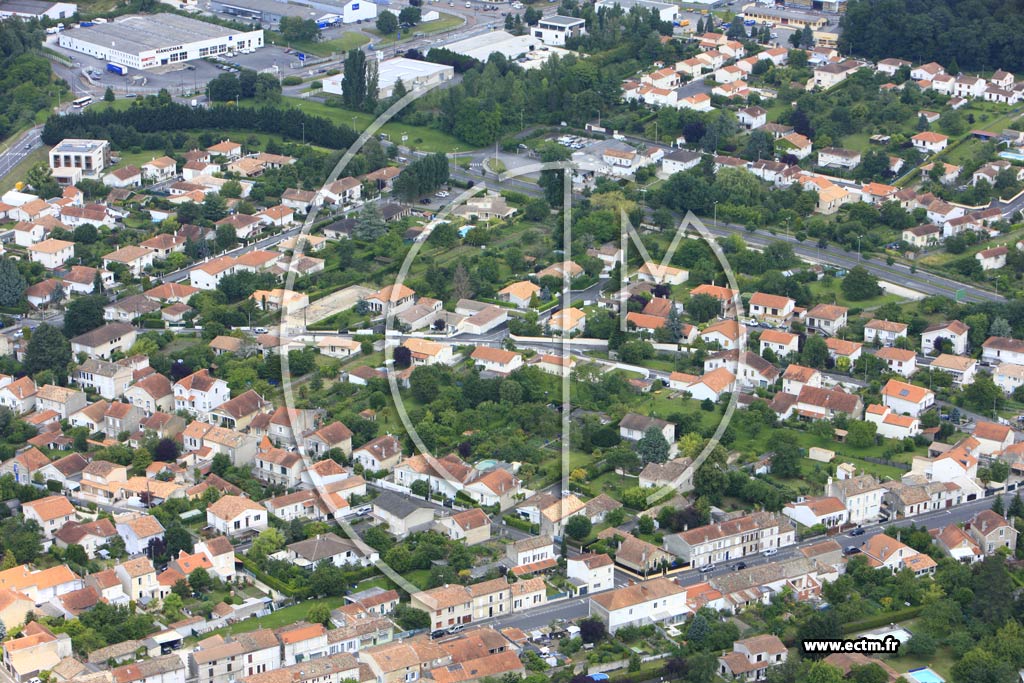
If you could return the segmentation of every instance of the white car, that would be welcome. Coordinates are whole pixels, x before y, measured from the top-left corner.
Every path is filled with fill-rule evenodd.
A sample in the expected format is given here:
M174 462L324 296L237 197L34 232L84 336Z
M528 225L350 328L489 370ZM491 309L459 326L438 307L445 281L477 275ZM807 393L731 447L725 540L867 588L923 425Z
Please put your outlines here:
M766 557L774 556L778 553L778 549L772 548L763 551L762 555Z
M446 198L449 196L449 192L441 190L436 193L435 192L435 197L442 198Z

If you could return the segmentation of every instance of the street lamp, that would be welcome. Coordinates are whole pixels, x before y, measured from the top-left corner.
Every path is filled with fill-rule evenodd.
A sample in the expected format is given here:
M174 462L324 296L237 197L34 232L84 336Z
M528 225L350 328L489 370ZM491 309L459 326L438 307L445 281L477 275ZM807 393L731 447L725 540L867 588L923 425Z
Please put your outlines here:
M862 236L858 236L857 240L858 260L859 262L861 259L861 242Z
M717 214L717 207L719 203L717 200L714 203L714 223L716 227L718 227Z

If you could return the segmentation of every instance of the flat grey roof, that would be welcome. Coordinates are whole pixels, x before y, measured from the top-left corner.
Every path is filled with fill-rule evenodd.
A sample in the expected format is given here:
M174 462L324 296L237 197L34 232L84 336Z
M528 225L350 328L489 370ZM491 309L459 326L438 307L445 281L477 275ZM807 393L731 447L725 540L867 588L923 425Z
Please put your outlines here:
M274 0L212 0L211 4L214 8L220 7L259 12L263 14L270 14L282 16L297 16L307 18L323 14L312 7Z
M50 151L60 153L89 153L99 149L108 144L107 140L77 139L64 139Z
M38 15L46 12L56 4L55 2L47 2L40 0L4 0L0 5L0 12L9 12Z
M551 15L551 16L540 19L540 24L547 24L557 26L573 26L581 23L585 23L585 20L579 18L560 15Z
M126 17L118 21L64 31L72 38L125 52L140 52L203 40L225 37L239 33L232 29L173 14L162 13L154 15L137 15Z

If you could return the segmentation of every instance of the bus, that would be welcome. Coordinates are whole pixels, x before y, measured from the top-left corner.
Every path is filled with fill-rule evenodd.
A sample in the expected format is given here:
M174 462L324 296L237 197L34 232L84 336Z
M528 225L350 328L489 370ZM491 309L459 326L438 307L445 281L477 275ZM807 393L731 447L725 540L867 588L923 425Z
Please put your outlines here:
M76 109L82 109L93 102L93 97L89 96L85 96L80 98L79 98L72 101L72 107Z

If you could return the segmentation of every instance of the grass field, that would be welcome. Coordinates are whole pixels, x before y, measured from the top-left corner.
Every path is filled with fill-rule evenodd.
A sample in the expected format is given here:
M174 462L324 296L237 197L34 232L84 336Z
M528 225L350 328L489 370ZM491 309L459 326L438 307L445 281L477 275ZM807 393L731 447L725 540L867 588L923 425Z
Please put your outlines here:
M319 56L330 56L337 53L342 53L369 43L369 39L365 34L353 31L344 33L340 37L323 41L293 41L289 42L279 38L274 43L287 46L301 52Z
M217 634L233 634L249 632L263 628L274 629L305 620L306 616L312 607L323 604L332 609L345 604L345 599L342 595L318 600L306 600L298 604L280 609L266 616L242 620L219 630L203 635L207 637Z
M904 300L899 296L894 294L885 294L861 301L853 301L846 299L840 286L841 280L837 279L813 282L809 286L816 300L827 303L834 303L845 307L866 309L875 308L891 302L899 302Z
M395 35L384 36L375 28L368 28L367 31L380 37L374 39L374 46L381 46L391 45L402 40L407 39L411 33L435 34L445 32L461 26L465 23L462 17L450 13L439 12L440 18L434 21L419 24L409 31L402 31L402 38L396 39Z
M457 151L460 144L465 145L447 134L428 128L408 125L400 123L387 123L379 131L389 135L390 139L395 142L400 142L403 135L407 135L408 139L404 144L414 149L426 152L442 152ZM312 115L321 116L339 124L351 126L360 131L368 127L375 118L370 114L334 107L318 102L286 97L283 102Z

